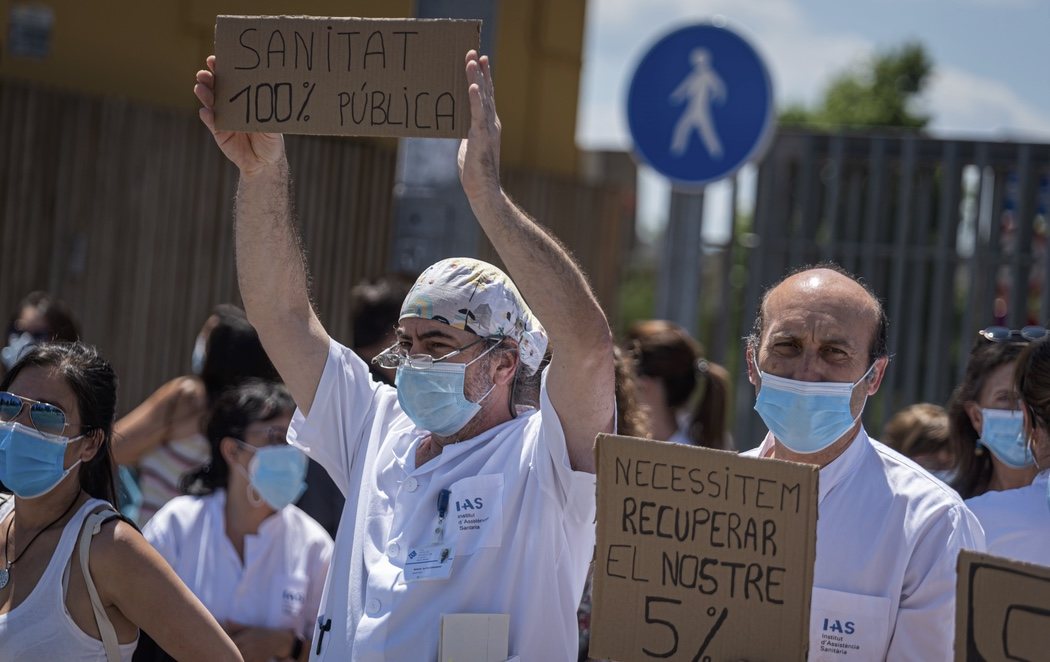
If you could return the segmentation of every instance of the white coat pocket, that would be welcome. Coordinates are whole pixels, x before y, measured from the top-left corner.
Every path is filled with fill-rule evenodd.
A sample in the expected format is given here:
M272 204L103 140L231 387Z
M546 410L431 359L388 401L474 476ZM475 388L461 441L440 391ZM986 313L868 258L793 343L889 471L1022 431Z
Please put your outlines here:
M267 623L279 624L283 627L292 627L298 631L302 621L302 616L307 598L308 584L307 578L303 576L287 576L274 584L279 590L276 608Z
M809 652L808 661L821 662L829 660L880 660L885 658L890 632L890 600L885 597L850 593L814 587L812 595Z
M452 536L457 556L469 555L481 548L499 547L502 543L503 517L503 491L504 483L502 474L488 474L461 479L450 486L450 499L447 518L446 529Z

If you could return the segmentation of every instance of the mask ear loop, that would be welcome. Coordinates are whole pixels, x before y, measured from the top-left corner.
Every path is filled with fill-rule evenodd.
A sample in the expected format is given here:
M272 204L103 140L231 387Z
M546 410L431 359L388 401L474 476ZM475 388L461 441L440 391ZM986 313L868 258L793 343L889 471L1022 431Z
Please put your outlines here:
M265 500L258 493L253 486L251 479L250 472L243 467L240 463L235 463L234 465L247 481L247 485L246 492L249 503L255 507L259 507L265 504ZM240 446L247 448L249 445L239 440L235 440ZM253 457L255 452L253 447L252 453Z
M487 349L481 354L465 364L465 367L467 367L483 358L486 355L500 346L505 338L505 336L500 336L497 342ZM477 400L473 402L480 405L493 391L495 387L495 383L494 381L489 390ZM512 381L511 396L511 402L510 407L512 411L512 417L516 417L513 412L513 394L516 383L516 379Z
M1031 433L1027 436L1026 441L1027 449L1031 456L1032 460L1038 471L1044 470L1039 464L1035 447L1035 436L1038 426L1039 419L1036 415L1034 409L1026 403L1025 405L1032 425Z

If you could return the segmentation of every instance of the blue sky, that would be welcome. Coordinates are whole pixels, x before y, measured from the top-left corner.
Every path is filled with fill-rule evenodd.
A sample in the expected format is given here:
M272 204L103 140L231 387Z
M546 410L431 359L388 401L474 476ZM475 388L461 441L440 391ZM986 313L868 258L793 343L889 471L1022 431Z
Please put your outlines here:
M655 40L674 27L719 15L752 40L770 66L778 106L791 101L814 103L834 75L871 57L875 53L911 40L922 42L934 63L934 76L918 107L933 117L930 128L935 134L963 138L1050 141L1050 0L589 0L576 142L583 148L630 148L623 108L629 78L640 57ZM642 226L652 227L663 216L667 189L656 177L644 173L641 184Z

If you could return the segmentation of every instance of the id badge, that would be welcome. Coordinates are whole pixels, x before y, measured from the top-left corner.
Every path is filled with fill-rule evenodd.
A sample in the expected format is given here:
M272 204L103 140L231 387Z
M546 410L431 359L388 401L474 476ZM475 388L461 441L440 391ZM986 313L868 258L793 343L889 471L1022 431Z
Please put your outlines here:
M885 597L857 594L814 587L812 595L809 662L847 662L851 660L869 660L884 659L892 632L889 627L889 599Z
M451 574L453 561L455 556L453 547L449 544L443 542L439 542L419 547L411 548L407 556L403 572L405 582L448 579Z

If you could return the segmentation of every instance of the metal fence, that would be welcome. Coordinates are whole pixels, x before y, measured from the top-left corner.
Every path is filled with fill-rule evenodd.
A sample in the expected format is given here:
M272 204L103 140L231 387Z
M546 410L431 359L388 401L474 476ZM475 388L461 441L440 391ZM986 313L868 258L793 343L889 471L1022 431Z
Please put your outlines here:
M232 208L237 176L194 115L108 99L90 98L6 80L0 82L0 312L5 315L30 290L45 289L66 301L73 308L85 340L96 345L111 360L121 379L120 410L125 412L166 380L187 371L194 337L214 304L238 300L233 257ZM350 329L348 292L355 282L384 274L389 266L395 152L383 144L358 140L290 136L287 148L296 189L297 213L314 281L313 294L320 316L333 336L348 342ZM622 202L629 194L621 187L588 184L539 174L507 172L506 188L576 253L606 308L614 312L622 262L633 232L633 215L624 213ZM463 254L493 257L488 245L462 246Z
M836 134L780 131L759 169L752 223L735 223L728 243L706 247L701 338L708 340L714 360L727 363L735 379L735 438L739 447L752 447L766 430L752 410L754 390L748 382L739 339L748 333L763 291L794 267L830 259L863 278L884 300L890 319L891 365L879 394L867 406L865 418L869 431L878 436L885 420L902 406L921 401L945 404L962 372L977 330L991 324L1018 326L1050 319L1050 288L1046 287L1050 260L1046 259L1047 207L1050 202L1050 144L942 140L902 133ZM738 182L732 182L735 201Z

